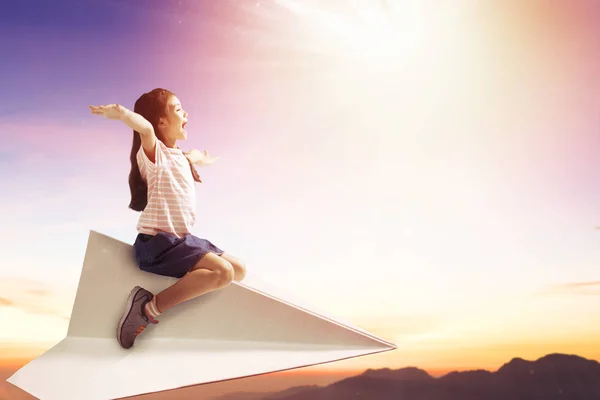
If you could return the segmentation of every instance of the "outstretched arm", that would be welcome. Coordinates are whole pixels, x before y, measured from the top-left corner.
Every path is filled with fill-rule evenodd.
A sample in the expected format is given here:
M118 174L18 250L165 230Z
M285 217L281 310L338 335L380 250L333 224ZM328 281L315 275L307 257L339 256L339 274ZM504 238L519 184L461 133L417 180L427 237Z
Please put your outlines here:
M209 155L207 151L203 153L196 149L184 153L184 154L190 163L201 166L211 165L221 157L213 157Z
M154 163L154 155L156 143L156 136L152 124L142 116L118 104L109 104L111 105L95 106L89 106L89 107L93 115L100 115L108 119L120 120L127 125L127 126L140 134L141 142L146 154Z

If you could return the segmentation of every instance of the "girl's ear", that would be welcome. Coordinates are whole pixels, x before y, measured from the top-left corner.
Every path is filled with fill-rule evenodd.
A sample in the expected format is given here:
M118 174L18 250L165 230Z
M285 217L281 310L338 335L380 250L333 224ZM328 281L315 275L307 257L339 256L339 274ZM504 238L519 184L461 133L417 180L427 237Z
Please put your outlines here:
M158 127L164 128L166 125L166 119L163 117L161 117L158 122Z

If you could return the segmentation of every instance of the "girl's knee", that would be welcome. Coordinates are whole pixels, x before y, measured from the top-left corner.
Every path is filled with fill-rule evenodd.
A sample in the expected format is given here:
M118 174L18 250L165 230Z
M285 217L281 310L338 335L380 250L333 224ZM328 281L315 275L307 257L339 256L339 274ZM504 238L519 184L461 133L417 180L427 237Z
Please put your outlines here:
M229 285L233 281L235 274L234 268L230 262L226 260L222 259L220 261L214 269L214 271L217 275L218 285L219 287L223 287Z
M246 275L247 270L244 262L238 260L234 266L233 265L234 271L234 280L239 281L243 280Z

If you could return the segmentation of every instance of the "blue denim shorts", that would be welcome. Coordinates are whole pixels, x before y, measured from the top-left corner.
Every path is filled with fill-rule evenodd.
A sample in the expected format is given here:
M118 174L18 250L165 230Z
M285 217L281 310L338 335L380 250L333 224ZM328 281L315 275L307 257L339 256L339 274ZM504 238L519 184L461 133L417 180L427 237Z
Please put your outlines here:
M140 269L147 272L170 277L180 278L190 271L206 254L211 252L221 256L224 252L208 240L199 238L191 234L188 234L180 238L165 232L160 232L154 236L145 234L138 234L133 246L135 259Z

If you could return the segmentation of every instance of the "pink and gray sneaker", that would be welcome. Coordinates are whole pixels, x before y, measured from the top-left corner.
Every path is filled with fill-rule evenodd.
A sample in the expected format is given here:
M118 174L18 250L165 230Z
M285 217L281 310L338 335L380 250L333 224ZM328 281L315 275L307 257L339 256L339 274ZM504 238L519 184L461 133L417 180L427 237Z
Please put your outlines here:
M150 324L155 324L159 322L151 318L145 313L145 305L154 298L152 293L136 285L131 292L127 300L126 308L119 322L117 329L117 339L119 343L123 348L128 349L132 347L138 335L143 332L146 327Z

